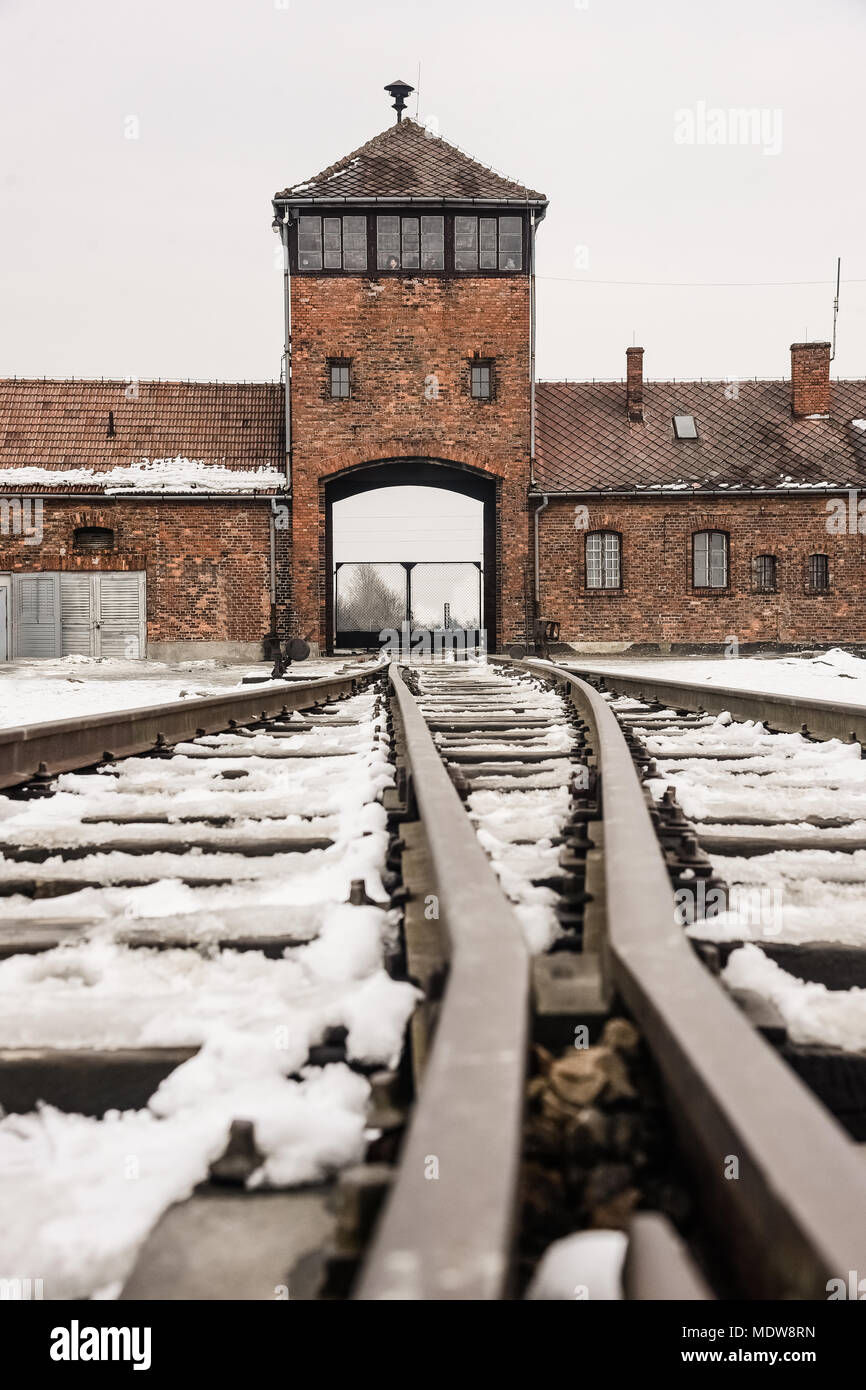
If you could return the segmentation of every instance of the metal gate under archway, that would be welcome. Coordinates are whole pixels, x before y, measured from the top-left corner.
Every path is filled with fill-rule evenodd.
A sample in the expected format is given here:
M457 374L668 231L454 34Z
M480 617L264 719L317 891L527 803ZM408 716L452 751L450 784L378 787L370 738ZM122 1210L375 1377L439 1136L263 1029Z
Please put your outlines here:
M467 647L479 643L483 614L483 568L478 561L444 561L440 562L338 562L334 568L335 647L378 648L385 639L383 633L400 631L407 622L413 631L464 632Z

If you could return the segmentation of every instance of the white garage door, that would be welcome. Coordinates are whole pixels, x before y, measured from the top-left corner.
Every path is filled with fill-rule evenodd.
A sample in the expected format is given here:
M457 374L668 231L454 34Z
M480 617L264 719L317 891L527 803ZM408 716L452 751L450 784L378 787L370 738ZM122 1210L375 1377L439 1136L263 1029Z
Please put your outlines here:
M46 572L35 575L12 575L12 652L14 657L37 657L50 658L72 654L99 657L141 658L145 655L146 629L146 589L144 572L91 574Z
M63 573L60 577L62 655L72 654L133 659L145 656L145 572L109 572L97 574Z
M45 573L36 575L12 575L12 645L14 657L54 657L60 655L60 612L59 573Z

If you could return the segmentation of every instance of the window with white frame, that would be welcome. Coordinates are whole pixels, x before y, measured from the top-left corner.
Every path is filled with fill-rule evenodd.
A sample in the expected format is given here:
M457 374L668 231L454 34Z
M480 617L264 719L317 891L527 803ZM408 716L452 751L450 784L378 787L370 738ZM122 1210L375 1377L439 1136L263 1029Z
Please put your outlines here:
M586 587L592 589L617 589L621 587L621 538L618 533L611 531L594 531L587 534L585 544L586 566Z
M693 583L695 588L726 588L728 584L728 537L725 532L712 530L696 532L693 537Z

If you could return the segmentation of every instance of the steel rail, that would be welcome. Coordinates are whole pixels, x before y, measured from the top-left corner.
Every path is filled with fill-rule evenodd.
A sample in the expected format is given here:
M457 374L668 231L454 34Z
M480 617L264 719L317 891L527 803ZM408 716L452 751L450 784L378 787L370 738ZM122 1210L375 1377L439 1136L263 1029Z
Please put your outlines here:
M518 920L499 885L415 701L394 664L389 671L401 718L411 787L423 824L433 867L433 884L450 949L449 975L432 1046L401 1155L399 1171L354 1296L361 1300L491 1300L507 1296L515 1227L528 1043L529 959Z
M578 661L570 661L564 666L556 665L553 669L579 675L585 680L601 679L611 688L623 694L656 701L668 707L698 709L714 714L728 711L737 720L761 720L782 731L799 732L805 724L810 734L821 739L837 738L866 744L866 706L840 704L811 697L739 689L706 683L697 683L663 676L620 671L616 666L584 666Z
M673 892L636 769L612 710L595 689L570 672L531 660L516 664L568 686L593 731L593 744L601 773L609 956L616 988L637 1022L663 1078L684 1143L698 1170L709 1218L724 1231L726 1248L736 1250L736 1264L753 1298L826 1299L827 1281L866 1268L866 1181L862 1154L834 1119L748 1021L697 958L681 926L675 922ZM728 1177L731 1157L737 1160L739 1176Z
M263 715L269 717L349 694L385 668L379 662L368 671L332 676L306 682L288 683L155 705L4 729L0 730L0 789L20 784L44 769L49 776L102 762L106 753L116 758L144 753L163 743L170 745L201 735L224 731L233 723L244 724Z

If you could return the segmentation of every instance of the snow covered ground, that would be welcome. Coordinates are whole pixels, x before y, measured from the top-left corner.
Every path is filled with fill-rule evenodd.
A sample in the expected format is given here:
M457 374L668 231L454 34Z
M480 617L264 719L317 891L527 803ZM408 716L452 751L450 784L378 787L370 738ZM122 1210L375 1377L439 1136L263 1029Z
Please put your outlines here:
M831 700L841 704L866 705L866 658L854 655L839 647L824 652L772 657L757 656L698 658L634 658L627 655L605 656L576 654L574 659L561 659L561 664L589 670L615 668L625 673L643 674L770 693L779 693Z
M25 659L0 664L0 727L11 727L175 701L186 698L224 693L239 687L244 676L269 677L273 663L229 665L208 659L167 664L158 661L68 656L57 660ZM352 663L352 658L312 658L288 668L288 680L325 678Z
M172 759L132 758L95 775L66 774L53 797L28 802L0 799L0 837L3 843L0 931L53 925L63 944L37 954L16 954L0 961L0 1048L194 1046L197 1054L165 1078L145 1109L89 1118L42 1105L35 1113L0 1118L0 1184L6 1213L0 1235L0 1271L43 1281L46 1299L116 1297L150 1229L168 1205L187 1196L224 1149L232 1120L251 1119L263 1161L249 1185L282 1186L321 1181L342 1166L363 1159L370 1083L347 1063L391 1067L399 1058L405 1027L419 993L413 986L392 980L382 968L383 946L393 938L396 917L385 906L348 904L351 881L361 879L371 900L387 901L381 877L388 845L381 791L393 782L381 708L377 713L373 690L317 711L319 726L283 736L234 732L185 744ZM71 892L43 899L15 889L15 877L37 866L16 864L10 848L30 845L54 851L36 870L40 879L75 879ZM238 854L238 848L275 835L330 838L327 848L268 856ZM346 1063L307 1066L309 1049L333 1027L346 1029ZM219 947L239 935L290 941L277 960L258 950ZM125 854L110 846L118 836L155 847L153 854ZM92 849L84 858L63 859L62 851ZM191 837L207 847L184 850Z
M459 667L420 667L420 702L423 713L437 718L505 715L514 725L497 740L495 730L482 737L475 731L433 734L441 753L447 760L449 749L466 748L488 755L490 764L497 764L497 755L514 754L513 734L527 734L520 746L530 753L550 753L550 758L537 763L529 776L512 776L507 761L489 775L475 774L467 805L480 841L521 924L530 952L545 951L562 932L555 912L559 894L537 881L559 874L560 847L555 841L571 811L570 782L576 770L571 757L575 737L563 698L539 681L517 678L481 663ZM520 726L521 711L529 721L543 718L548 724ZM475 681L487 689L472 692Z
M754 990L772 1002L784 1016L792 1041L866 1051L866 989L835 990L788 974L760 949L762 941L783 944L828 943L866 948L866 851L855 847L866 840L866 766L860 745L832 740L813 742L798 734L770 733L753 721L734 722L728 713L686 727L631 726L656 762L656 774L648 783L656 800L671 786L685 815L695 823L699 840L712 834L717 847L709 852L715 877L729 887L729 908L695 879L695 920L686 930L694 939L745 943L731 953L722 978L731 988ZM717 850L719 838L744 841L759 836L779 845L752 855L733 843L730 853ZM640 703L629 696L610 701L617 711L639 711ZM808 837L813 844L803 849L789 848L793 836ZM850 849L823 847L822 840L838 845L840 839L853 841Z

